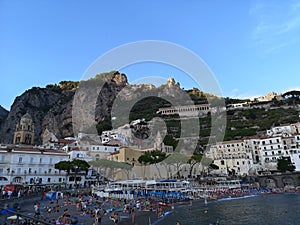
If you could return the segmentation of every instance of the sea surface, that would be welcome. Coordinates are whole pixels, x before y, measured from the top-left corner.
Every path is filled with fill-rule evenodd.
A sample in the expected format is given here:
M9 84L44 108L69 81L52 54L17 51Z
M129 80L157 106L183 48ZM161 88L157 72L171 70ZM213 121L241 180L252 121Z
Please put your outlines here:
M283 194L269 194L250 196L239 198L230 198L213 201L208 201L206 205L203 200L199 202L194 202L191 209L187 206L177 206L174 213L170 213L152 224L153 225L175 225L176 220L180 221L180 225L205 225L214 224L225 225L229 224L266 225L300 225L300 194L285 193Z

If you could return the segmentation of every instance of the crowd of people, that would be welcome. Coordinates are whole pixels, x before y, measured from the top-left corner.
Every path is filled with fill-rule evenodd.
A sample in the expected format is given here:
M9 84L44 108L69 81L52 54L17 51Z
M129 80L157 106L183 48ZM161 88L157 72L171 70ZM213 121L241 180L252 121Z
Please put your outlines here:
M33 218L21 218L18 225L29 225L38 224L33 221L38 219L40 224L66 225L75 224L74 218L77 218L77 224L99 225L103 224L103 220L106 224L119 225L122 218L122 224L134 224L136 220L136 216L141 211L145 211L150 212L158 218L164 215L164 212L171 209L171 206L164 205L156 199L141 198L131 199L123 199L101 198L96 195L89 192L81 192L73 189L72 191L66 191L56 199L50 199L47 196L45 191L40 193L40 197L30 205L22 206L20 213ZM15 221L11 220L6 222L6 225L10 223L15 224Z

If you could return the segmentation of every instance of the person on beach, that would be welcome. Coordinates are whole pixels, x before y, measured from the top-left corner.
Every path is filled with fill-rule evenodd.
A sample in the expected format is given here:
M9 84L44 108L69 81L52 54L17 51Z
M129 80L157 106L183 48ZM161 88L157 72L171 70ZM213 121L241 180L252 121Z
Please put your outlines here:
M118 225L118 224L120 220L119 214L116 212L114 215L114 225Z
M191 211L192 207L192 200L191 198L189 205L189 208Z
M132 224L134 224L135 218L135 210L133 207L131 210L131 214Z

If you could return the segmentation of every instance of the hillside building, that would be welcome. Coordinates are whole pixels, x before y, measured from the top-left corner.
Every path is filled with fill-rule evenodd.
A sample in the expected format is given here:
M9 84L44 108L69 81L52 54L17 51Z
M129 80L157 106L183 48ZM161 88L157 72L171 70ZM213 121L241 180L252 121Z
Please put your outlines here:
M176 106L160 108L159 109L157 112L157 114L168 115L172 115L177 114L181 116L192 117L196 117L203 116L207 115L210 111L210 106L207 104L202 104L200 105L192 105L180 106Z
M218 142L216 145L211 146L209 153L206 155L210 158L214 160L214 164L215 164L220 168L216 172L221 174L225 174L227 175L231 174L240 175L244 175L249 174L249 171L253 164L253 160L251 151L246 146L243 140L235 140L233 141Z

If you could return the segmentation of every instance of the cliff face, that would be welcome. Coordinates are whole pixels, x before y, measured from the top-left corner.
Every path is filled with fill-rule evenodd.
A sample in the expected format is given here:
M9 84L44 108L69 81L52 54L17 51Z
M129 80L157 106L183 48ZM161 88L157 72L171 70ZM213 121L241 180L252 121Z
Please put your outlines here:
M7 116L9 112L0 105L0 127L3 120L5 120L5 119Z
M42 125L45 117L49 111L50 111L66 97L64 96L73 95L70 93L59 90L61 89L55 90L51 88L38 88L34 87L16 98L12 106L10 111L4 121L2 122L0 131L1 143L13 143L13 134L15 130L16 125L20 120L21 117L27 112L32 116L35 128L35 142L40 144L40 135L42 131ZM55 119L59 120L60 118L59 116Z
M177 99L178 93L178 85L168 84L156 89L152 84L147 85L143 84L139 85L129 85L127 81L127 77L123 74L113 71L114 72L99 74L94 78L79 83L77 82L66 81L62 82L58 85L48 85L44 88L35 87L26 91L15 99L10 112L8 112L0 108L0 143L12 143L16 125L27 111L32 116L35 128L35 144L41 144L43 131L47 128L51 132L55 134L57 138L63 138L69 136L74 136L72 120L73 113L72 108L80 115L87 110L84 103L96 99L95 111L89 114L89 118L85 117L80 119L87 121L92 121L97 124L97 128L106 122L111 120L111 116L118 116L120 123L116 125L123 125L122 122L128 122L128 112L133 106L136 100L145 96L157 96L170 95ZM85 127L81 127L76 131L86 132L90 131ZM117 106L116 112L112 112L113 106ZM79 100L79 107L74 108ZM80 91L81 87L84 87L82 93ZM122 115L114 115L114 113L120 114ZM124 116L124 121L120 118Z
M32 116L35 128L35 143L40 144L42 140L41 135L46 128L51 132L52 132L59 138L70 136L73 136L72 117L72 109L73 99L78 83L74 82L61 82L60 85L49 85L45 88L41 88L35 87L29 90L25 91L22 95L17 97L11 107L10 113L1 107L0 110L0 143L12 143L16 125L20 120L21 117L27 112ZM124 86L128 85L126 76L117 72L110 72L112 73L102 74L101 77L109 78L99 95L95 114L95 121L100 122L105 118L110 116L110 109L117 94ZM83 98L87 98L91 94L87 90L84 94ZM90 81L92 83L97 83L97 79Z

